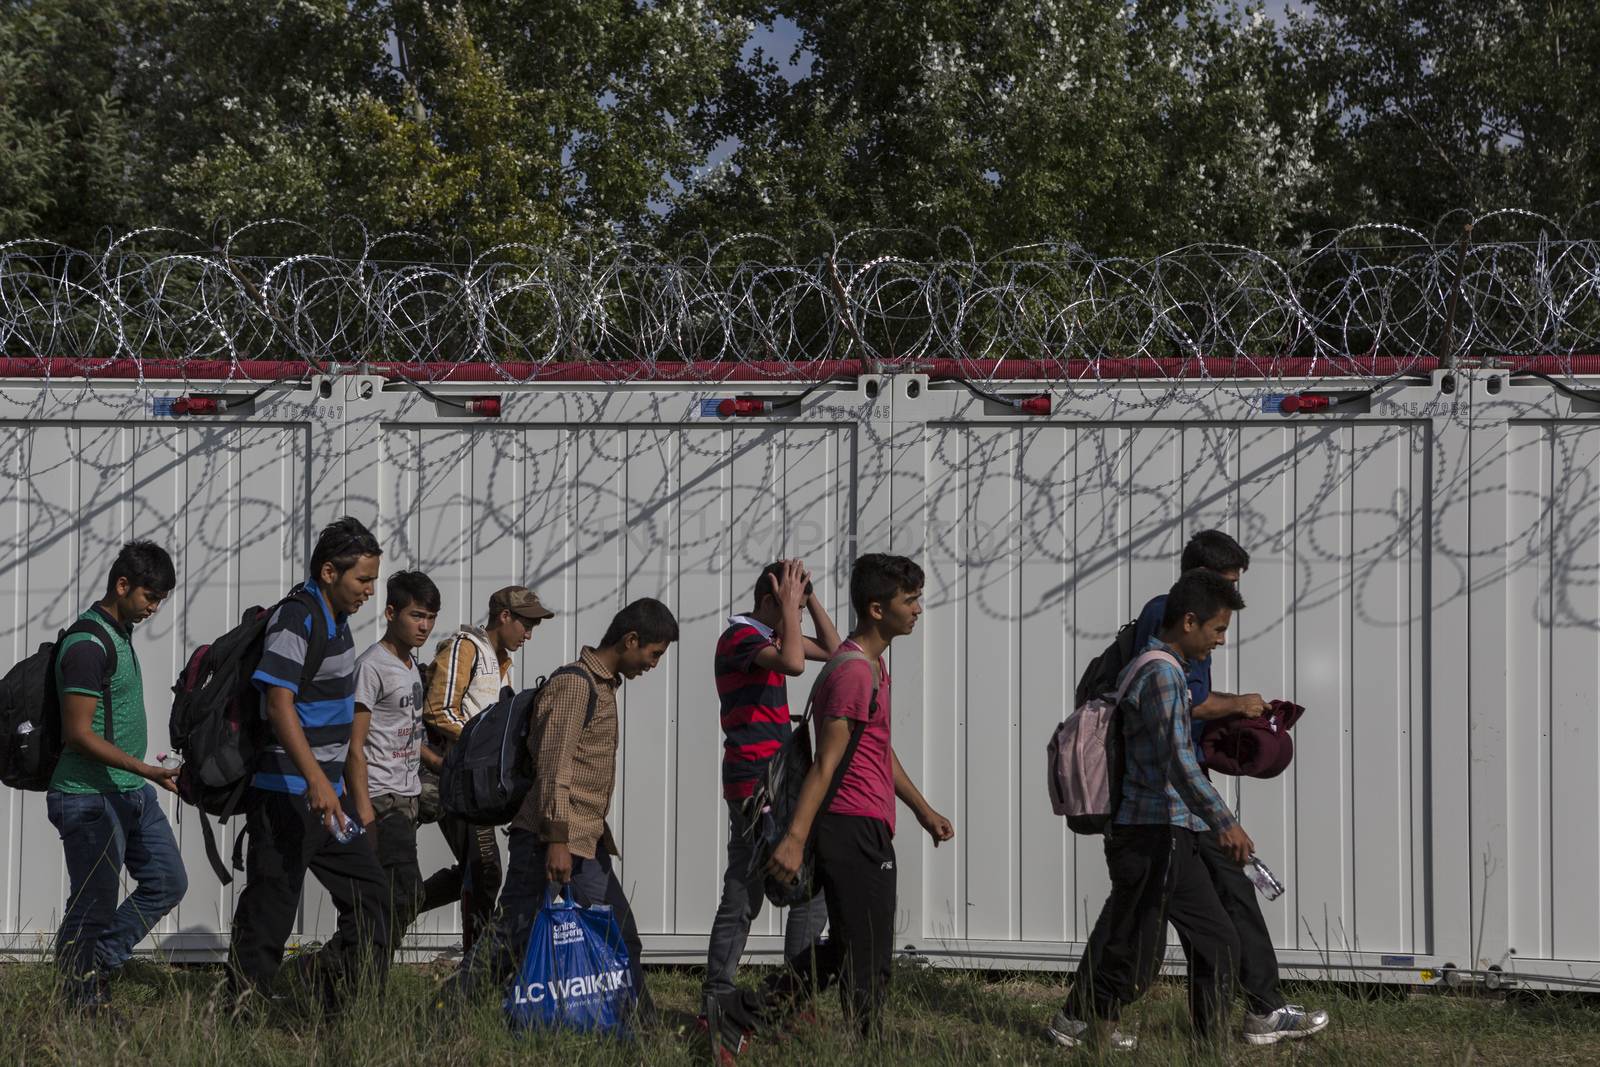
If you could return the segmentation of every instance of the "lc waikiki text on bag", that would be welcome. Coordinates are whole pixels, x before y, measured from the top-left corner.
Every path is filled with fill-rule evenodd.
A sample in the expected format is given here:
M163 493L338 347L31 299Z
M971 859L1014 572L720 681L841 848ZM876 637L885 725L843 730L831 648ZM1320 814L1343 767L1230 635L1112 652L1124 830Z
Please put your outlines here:
M630 961L619 924L610 905L578 906L568 885L559 898L552 887L547 889L545 903L534 920L523 962L503 1003L508 1023L514 1030L563 1028L583 1032L627 1036L637 995L631 980Z

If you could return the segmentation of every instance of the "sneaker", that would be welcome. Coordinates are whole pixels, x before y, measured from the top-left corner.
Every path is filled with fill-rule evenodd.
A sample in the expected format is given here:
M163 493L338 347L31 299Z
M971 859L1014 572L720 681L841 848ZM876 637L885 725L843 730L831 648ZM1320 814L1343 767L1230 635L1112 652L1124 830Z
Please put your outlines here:
M1090 1023L1069 1017L1063 1012L1058 1011L1047 1028L1047 1034L1054 1043L1068 1049L1095 1046L1097 1039ZM1137 1036L1124 1034L1114 1026L1101 1042L1104 1047L1114 1051L1134 1051L1137 1047Z
M1247 1012L1244 1017L1243 1034L1245 1042L1252 1045L1270 1045L1282 1040L1303 1038L1319 1032L1328 1027L1330 1019L1326 1010L1307 1011L1304 1007L1297 1005L1287 1005L1265 1015L1257 1015Z
M710 1019L703 1014L696 1017L695 1028L698 1035L707 1042L711 1050L716 1067L735 1067L738 1055L745 1051L747 1040L746 1035L741 1034L731 1042L727 1034L712 1036Z

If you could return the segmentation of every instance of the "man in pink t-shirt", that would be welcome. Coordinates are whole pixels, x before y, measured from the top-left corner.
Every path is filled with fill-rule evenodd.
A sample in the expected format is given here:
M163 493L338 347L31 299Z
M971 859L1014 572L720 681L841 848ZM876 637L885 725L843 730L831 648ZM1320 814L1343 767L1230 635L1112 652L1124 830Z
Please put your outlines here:
M893 841L897 797L905 802L936 845L955 836L951 822L933 809L907 775L892 748L890 682L884 656L893 638L910 634L921 612L922 569L907 557L868 553L857 560L851 575L851 600L858 620L850 639L842 643L812 699L816 733L816 758L803 784L792 823L767 868L774 876L793 879L801 868L807 839L813 842L814 875L826 898L830 936L787 960L788 974L776 991L791 1003L816 978L819 990L838 980L845 1014L869 1035L878 1030L890 973L896 900L896 871ZM844 770L830 799L830 786L843 762Z

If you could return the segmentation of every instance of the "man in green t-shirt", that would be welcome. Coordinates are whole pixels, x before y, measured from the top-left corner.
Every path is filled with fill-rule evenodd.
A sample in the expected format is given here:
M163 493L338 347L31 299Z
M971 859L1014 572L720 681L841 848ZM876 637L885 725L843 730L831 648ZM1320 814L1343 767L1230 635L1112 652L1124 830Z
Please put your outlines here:
M134 946L182 899L188 884L178 847L155 786L174 792L176 771L146 763L147 723L140 666L131 642L133 626L152 617L177 583L172 559L164 549L146 540L125 544L110 569L105 598L79 616L105 636L84 629L68 634L57 650L54 671L61 712L63 749L46 796L48 816L61 835L70 885L66 909L57 935L56 953L69 1006L96 1015L108 1004L109 980L130 957ZM120 875L125 866L137 884L135 891L118 906Z

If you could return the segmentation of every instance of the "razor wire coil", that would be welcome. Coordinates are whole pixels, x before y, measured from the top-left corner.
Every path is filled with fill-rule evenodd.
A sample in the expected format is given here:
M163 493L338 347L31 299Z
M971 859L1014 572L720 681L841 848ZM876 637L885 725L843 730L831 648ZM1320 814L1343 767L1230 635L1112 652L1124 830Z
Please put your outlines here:
M1086 392L1110 387L1130 360L1155 359L1187 388L1215 388L1209 369L1217 359L1257 377L1330 375L1376 378L1375 357L1400 367L1448 354L1464 358L1569 357L1600 351L1600 243L1526 211L1506 210L1471 219L1473 239L1463 245L1448 219L1431 233L1398 224L1358 225L1284 252L1225 244L1194 244L1149 257L1099 256L1071 243L1036 243L981 257L965 234L862 231L826 236L805 254L773 236L744 232L686 254L617 240L572 241L555 249L508 243L467 254L414 233L373 234L346 219L324 233L283 218L250 223L213 240L168 229L144 229L113 238L98 252L28 238L0 243L0 356L67 360L85 378L116 361L225 364L242 381L257 360L319 368L380 363L409 367L424 381L460 364L481 364L509 383L567 364L604 365L616 380L695 380L743 364L754 377L809 379L821 361L856 360L893 372L940 361L975 382L994 379L1009 361L1027 361L1054 386Z

